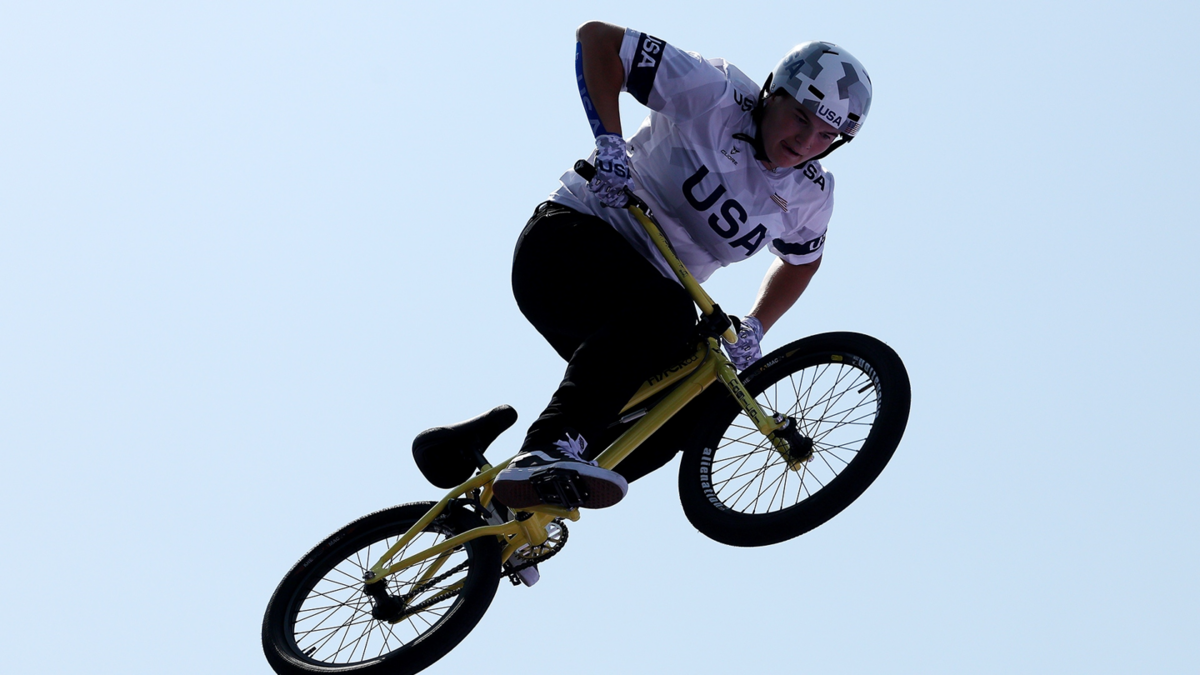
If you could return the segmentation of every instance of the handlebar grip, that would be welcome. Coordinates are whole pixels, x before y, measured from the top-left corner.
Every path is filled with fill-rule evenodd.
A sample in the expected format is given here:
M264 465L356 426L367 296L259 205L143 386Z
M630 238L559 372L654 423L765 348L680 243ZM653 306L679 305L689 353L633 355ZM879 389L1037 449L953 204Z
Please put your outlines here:
M596 170L594 166L590 164L587 160L581 159L574 164L573 169L576 173L586 181L590 183L596 174Z

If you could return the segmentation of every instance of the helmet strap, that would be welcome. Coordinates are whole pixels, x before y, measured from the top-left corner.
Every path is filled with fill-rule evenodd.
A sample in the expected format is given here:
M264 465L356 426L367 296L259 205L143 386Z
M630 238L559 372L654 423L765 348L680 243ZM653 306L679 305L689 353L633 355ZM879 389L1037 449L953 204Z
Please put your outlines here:
M743 133L733 134L734 139L745 141L751 144L755 159L759 161L768 161L765 150L765 145L762 135L762 120L765 108L765 101L770 95L769 89L773 78L773 73L769 74L751 113L752 119L755 125L755 133L753 137Z
M827 156L835 150L845 144L849 142L854 138L843 133L825 151L805 162L817 161Z
M751 144L753 151L754 159L760 161L768 161L765 151L765 145L762 136L761 125L756 128L755 136L752 137L744 133L737 133L733 135L733 139L745 141Z

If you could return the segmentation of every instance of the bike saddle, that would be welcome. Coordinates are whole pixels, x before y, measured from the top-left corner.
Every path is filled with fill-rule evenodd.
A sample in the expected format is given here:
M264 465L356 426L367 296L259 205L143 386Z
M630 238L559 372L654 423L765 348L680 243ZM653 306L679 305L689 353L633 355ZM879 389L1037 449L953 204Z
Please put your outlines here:
M445 489L453 488L470 478L483 461L483 452L498 436L514 424L517 419L517 412L511 406L501 405L481 415L456 424L428 429L418 434L413 443L413 456L420 471L435 486Z

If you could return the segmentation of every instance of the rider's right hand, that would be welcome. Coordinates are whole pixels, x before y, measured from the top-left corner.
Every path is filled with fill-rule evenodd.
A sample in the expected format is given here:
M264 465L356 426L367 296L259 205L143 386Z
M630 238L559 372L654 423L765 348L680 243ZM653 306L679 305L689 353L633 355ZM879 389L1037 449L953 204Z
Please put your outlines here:
M596 137L596 174L588 184L588 189L595 194L605 206L623 208L629 202L625 189L632 189L631 175L627 157L625 140L618 134L604 134Z
M735 368L740 371L744 370L750 365L762 357L760 344L764 333L763 325L756 317L748 316L741 319L737 343L731 344L721 341Z

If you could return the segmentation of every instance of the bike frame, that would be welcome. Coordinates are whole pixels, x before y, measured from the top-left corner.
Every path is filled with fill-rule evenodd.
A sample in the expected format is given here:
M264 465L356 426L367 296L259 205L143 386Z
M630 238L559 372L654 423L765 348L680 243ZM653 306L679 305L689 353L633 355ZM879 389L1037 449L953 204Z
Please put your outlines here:
M785 458L790 458L788 442L774 432L783 428L782 422L763 410L739 379L735 368L723 352L717 338L709 336L699 344L694 354L676 366L647 380L621 412L638 421L595 458L598 465L607 469L615 468L657 430L712 384L721 381L758 429ZM546 525L559 518L579 521L579 511L550 506L537 506L517 511L517 517L505 523L474 528L395 562L393 558L421 532L438 518L453 501L470 495L486 508L492 500L492 481L514 458L510 458L494 466L485 463L475 476L451 490L399 539L369 570L365 583L372 584L413 565L437 558L415 583L420 584L436 575L453 550L466 542L485 536L496 536L507 544L500 559L507 560L521 546L543 544L547 539ZM679 259L665 235L644 206L631 202L628 208L643 227L706 317L721 311ZM669 390L664 398L648 410L631 412L638 404ZM736 333L730 325L721 335L729 343L736 343ZM456 589L442 589L443 594Z

